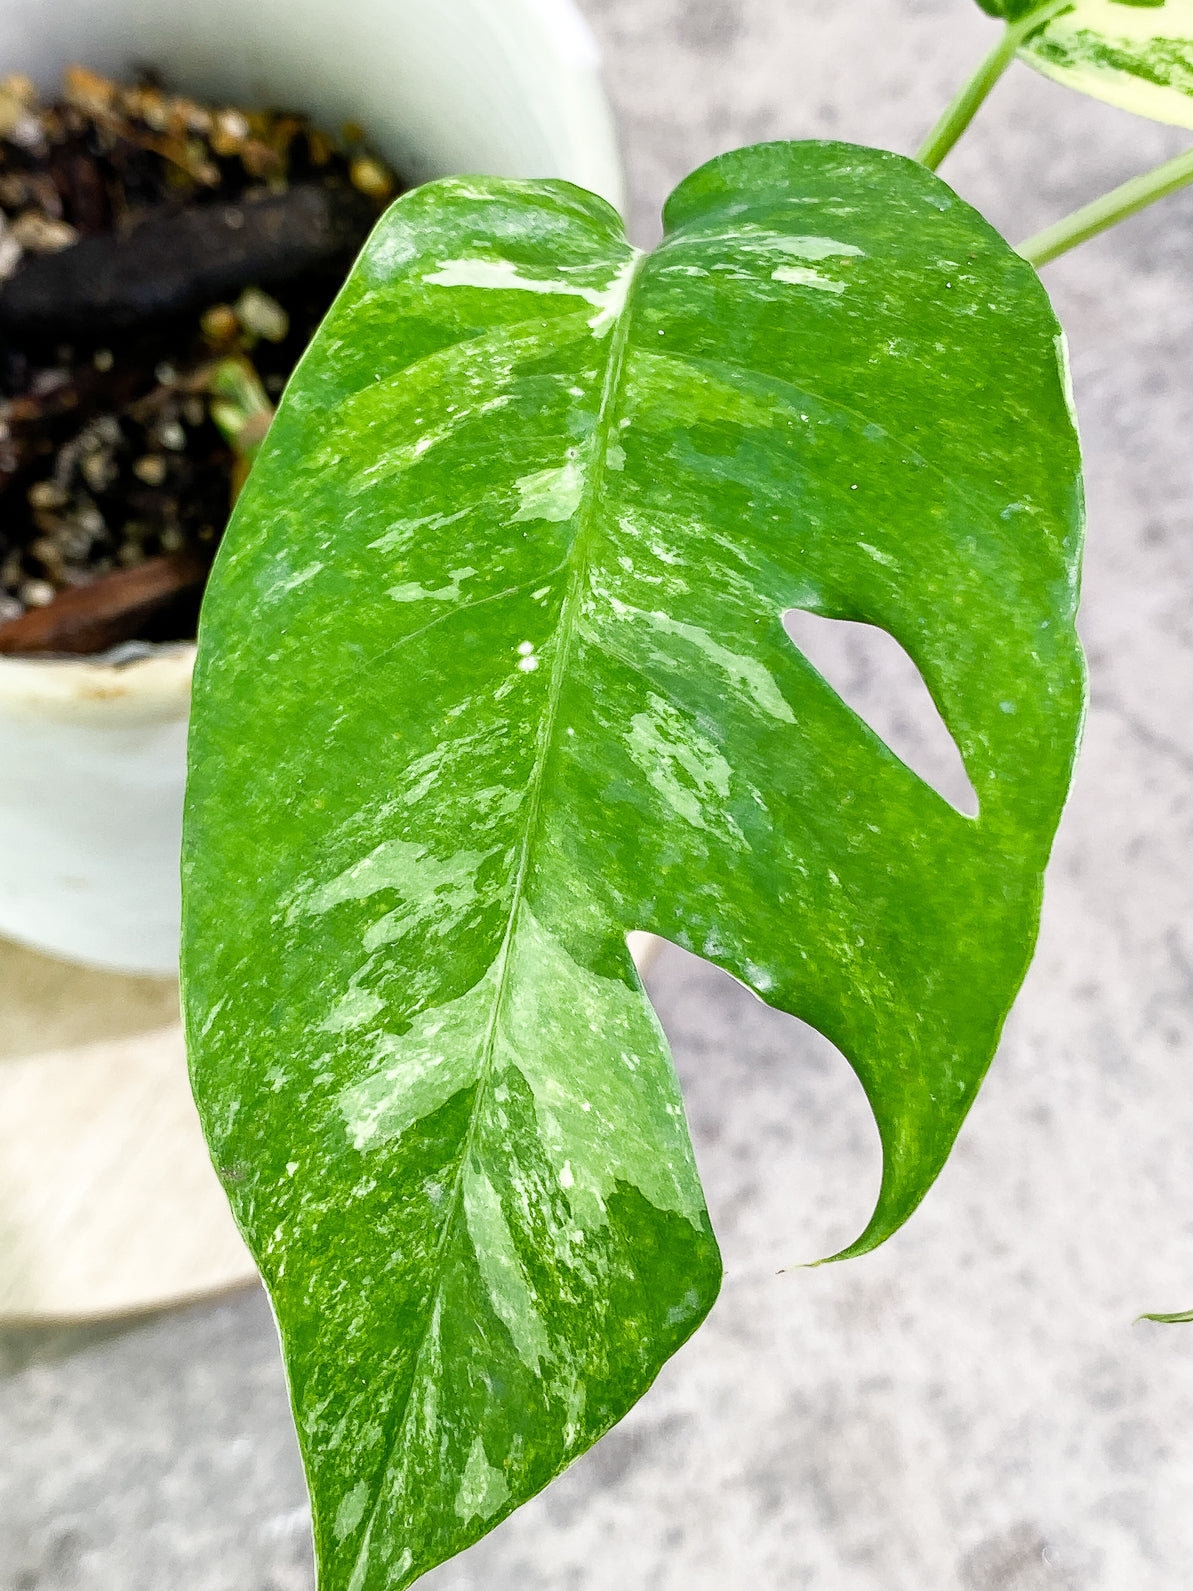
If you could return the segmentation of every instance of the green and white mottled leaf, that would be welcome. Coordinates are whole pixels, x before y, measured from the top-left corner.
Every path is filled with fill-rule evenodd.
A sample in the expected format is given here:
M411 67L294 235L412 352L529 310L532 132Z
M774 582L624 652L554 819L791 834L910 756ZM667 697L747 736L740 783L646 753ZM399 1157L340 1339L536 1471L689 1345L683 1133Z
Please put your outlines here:
M940 181L911 160L842 144L763 145L712 161L671 196L661 247L637 256L605 203L565 184L453 178L403 196L382 221L291 385L217 561L200 631L185 850L185 1000L195 1088L218 1167L276 1306L311 1490L326 1591L393 1591L484 1532L592 1443L632 1404L714 1301L720 1271L670 1058L625 946L629 930L651 930L714 960L774 1005L811 1021L851 1059L874 1107L885 1151L881 1198L856 1253L903 1222L938 1172L988 1064L1036 935L1042 872L1067 789L1084 700L1074 621L1081 506L1078 456L1058 328L1034 271ZM914 658L955 738L982 809L975 820L952 809L853 714L786 637L782 614L792 608L880 625Z
M1193 0L1074 0L1020 44L1019 56L1038 71L1074 89L1148 118L1193 128ZM1049 11L1032 0L978 0L987 13L1018 23L1034 10Z

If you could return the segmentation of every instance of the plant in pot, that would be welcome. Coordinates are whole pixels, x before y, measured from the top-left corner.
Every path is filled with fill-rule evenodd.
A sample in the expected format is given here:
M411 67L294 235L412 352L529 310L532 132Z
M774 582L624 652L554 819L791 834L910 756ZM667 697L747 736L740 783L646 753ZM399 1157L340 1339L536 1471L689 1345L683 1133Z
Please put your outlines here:
M447 181L405 195L379 225L288 392L221 552L202 619L185 859L184 985L195 1088L219 1172L275 1302L311 1491L321 1583L348 1591L404 1585L489 1529L613 1425L713 1304L720 1271L669 1059L626 948L627 933L646 929L696 951L830 1038L858 1071L883 1137L883 1184L869 1226L837 1259L872 1249L906 1220L940 1169L986 1069L1034 945L1043 868L1068 787L1084 706L1084 672L1074 627L1083 500L1063 338L1033 267L1193 175L1187 156L1013 249L932 173L1015 53L1098 96L1188 124L1188 8L1074 2L1015 8L1000 42L913 160L841 143L765 144L717 158L683 182L667 203L663 243L640 256L606 204L565 184ZM876 624L904 646L957 742L979 809L967 816L928 787L849 711L784 634L785 611Z
M316 5L257 5L247 19L224 0L206 0L178 18L156 4L76 5L60 17L31 2L9 5L0 24L0 63L53 97L63 71L76 62L110 78L129 80L139 62L150 62L172 86L217 105L293 107L335 133L348 121L364 126L381 158L410 181L463 169L563 175L619 198L618 168L589 40L569 4L451 4L434 7L357 3L332 15ZM0 655L0 813L7 838L0 864L0 932L68 958L129 971L171 973L177 957L177 862L185 727L193 649L152 646L132 660L68 661ZM21 588L40 598L48 570L28 562L5 588L4 619ZM14 128L24 112L17 91L5 103ZM18 203L36 220L38 206L23 195ZM87 99L86 77L76 83L76 98ZM18 478L22 496L30 484L25 471Z
M335 135L347 120L368 127L368 147L408 181L459 170L559 173L619 197L619 171L591 43L569 3L255 5L251 12L214 0L171 14L167 7L129 2L64 8L14 2L0 18L0 75L10 74L0 108L7 134L5 176L20 183L5 241L5 299L28 287L31 266L75 275L76 325L39 327L37 334L51 368L63 340L85 349L89 372L100 382L117 375L141 334L127 327L103 335L89 322L85 295L96 288L95 272L73 268L87 248L65 231L82 219L53 189L73 138L145 157L131 178L145 179L147 167L168 192L139 195L153 212L176 210L186 160L236 164L211 144L245 129L215 124L208 106L249 121L269 107L292 107ZM64 656L61 630L43 633L44 646L0 651L0 934L67 962L169 978L178 965L178 854L193 647L183 624L156 640L152 628L133 629L134 647ZM110 1117L135 1120L150 1074L163 1087L170 1067L182 1078L166 1013L169 985L119 984L3 950L5 984L37 985L22 1012L6 1014L0 1046L6 1121L22 1124L3 1138L9 1229L14 1229L14 1201L44 1209L46 1155L29 1147L52 1134L55 1165L77 1160L77 1142L63 1136L68 1122L94 1138L97 1124L75 1119L95 1073ZM6 560L17 553L0 616L10 637L33 620L49 619L64 605L38 606L52 569L31 559L67 552L61 586L77 575L68 550L52 545L55 526L87 530L78 518L106 503L97 472L112 464L112 447L78 450L63 480L55 460L18 459L1 533ZM90 1268L88 1299L59 1291L60 1256L31 1226L14 1261L6 1247L0 1314L106 1310L154 1301L172 1291L159 1273L140 1278L146 1290L128 1288L118 1257ZM144 415L136 445L115 459L125 484L151 497L171 481L136 475L175 470L177 426L218 450L222 444L206 415L192 427L186 409L200 403L223 420L243 453L258 390L173 392L177 412ZM250 197L204 181L204 170L189 173L214 202L193 212L200 217L243 222L268 217L281 188L301 172L266 166L253 182L265 192ZM174 493L185 530L218 531L228 489L227 469L196 472L191 493ZM277 303L258 301L252 350L226 348L234 357L223 378L245 373L238 356L246 350L268 382L268 361L286 350L296 357L296 310L289 336L278 343ZM255 313L233 282L185 311L193 334L219 352L221 328L202 322L213 306ZM65 72L78 63L62 115L83 119L43 148L44 116ZM138 1042L138 1061L126 1049L96 1052L79 1041L139 1031L145 1012L158 1031ZM138 63L149 62L169 87L135 102L112 87L137 84ZM6 453L45 441L6 405ZM93 1000L98 1010L93 1032L47 1014ZM185 1243L160 1245L178 1291L187 1291ZM5 319L0 342L13 359L26 331ZM37 1000L53 1034L29 1045ZM186 551L163 544L156 528L149 563ZM159 396L172 374L150 369L146 387ZM162 155L184 111L195 123ZM86 1090L63 1045L88 1062ZM6 398L29 396L8 369ZM202 253L211 239L204 224L189 253ZM108 285L129 289L124 259ZM87 428L63 424L51 447ZM71 1252L103 1247L79 1232ZM118 514L103 526L114 537L128 530ZM87 1202L94 1212L109 1190L92 1189ZM154 292L161 277L143 272L140 286ZM108 1164L112 1145L101 1144L96 1164ZM290 289L280 286L269 297L284 302Z

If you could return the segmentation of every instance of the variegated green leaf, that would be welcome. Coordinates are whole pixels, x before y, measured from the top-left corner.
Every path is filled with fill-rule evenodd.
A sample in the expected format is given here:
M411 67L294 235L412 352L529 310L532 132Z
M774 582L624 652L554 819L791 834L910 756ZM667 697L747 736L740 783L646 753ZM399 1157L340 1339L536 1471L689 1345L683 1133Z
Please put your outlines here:
M1149 118L1193 128L1193 0L1073 0L1057 12L1054 2L1039 6L1035 0L978 0L987 13L1018 22L1038 10L1047 20L1020 45L1019 56L1034 68L1069 87Z
M393 1591L488 1529L611 1426L712 1304L719 1271L669 1057L625 946L628 930L652 930L701 953L832 1038L859 1071L885 1147L881 1200L856 1252L895 1230L936 1175L984 1073L1033 946L1043 868L1067 788L1084 696L1074 624L1081 491L1060 334L1034 272L937 178L904 158L837 144L776 144L724 156L689 178L668 203L664 244L637 257L606 204L565 184L451 179L406 195L387 214L292 382L219 556L201 626L186 837L185 996L195 1087L218 1167L276 1304L311 1490L326 1591ZM953 732L982 808L965 818L893 756L787 640L781 617L791 607L883 626L912 654Z

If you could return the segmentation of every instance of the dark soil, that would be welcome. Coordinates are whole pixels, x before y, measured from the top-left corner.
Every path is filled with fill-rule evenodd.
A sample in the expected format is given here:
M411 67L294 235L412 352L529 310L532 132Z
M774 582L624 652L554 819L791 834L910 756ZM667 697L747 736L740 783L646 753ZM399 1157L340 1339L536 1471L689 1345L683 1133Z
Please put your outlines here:
M207 106L166 91L149 74L124 87L77 67L65 73L63 98L45 106L21 77L0 82L0 654L94 653L130 641L193 637L201 588L230 509L284 383L327 309L371 226L400 186L350 126L336 142L296 114Z

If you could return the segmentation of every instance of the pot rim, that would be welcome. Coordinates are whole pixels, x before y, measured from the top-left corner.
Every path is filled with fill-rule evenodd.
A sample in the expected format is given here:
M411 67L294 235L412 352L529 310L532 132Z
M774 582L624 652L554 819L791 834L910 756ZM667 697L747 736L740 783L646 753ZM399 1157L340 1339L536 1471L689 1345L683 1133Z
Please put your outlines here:
M0 712L7 718L53 719L81 722L97 719L145 722L173 720L186 712L189 702L191 678L197 650L195 642L153 644L153 649L126 662L109 657L53 658L0 657Z

